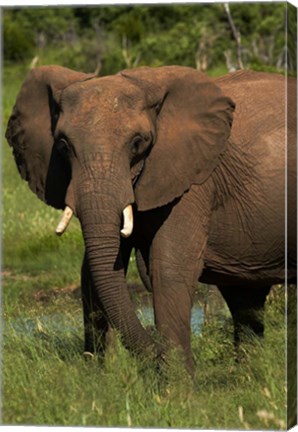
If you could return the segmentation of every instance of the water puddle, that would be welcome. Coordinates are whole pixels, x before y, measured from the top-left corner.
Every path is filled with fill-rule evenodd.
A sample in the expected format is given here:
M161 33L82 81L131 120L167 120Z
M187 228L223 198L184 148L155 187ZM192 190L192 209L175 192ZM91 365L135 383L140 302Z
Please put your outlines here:
M82 316L80 312L74 315L67 315L60 313L56 313L49 315L43 315L32 318L18 318L5 324L7 329L12 328L17 334L30 335L38 333L56 334L61 334L65 333L70 334L76 334L78 330L82 328ZM154 326L154 319L153 308L149 305L143 305L136 308L137 315L144 326ZM192 330L195 335L200 334L204 318L203 309L196 305L192 308L191 323Z
M192 332L197 335L201 333L201 329L203 325L204 319L203 309L196 305L192 308L191 323ZM154 319L153 308L149 306L145 305L138 309L137 312L138 317L144 326L153 325L154 325Z

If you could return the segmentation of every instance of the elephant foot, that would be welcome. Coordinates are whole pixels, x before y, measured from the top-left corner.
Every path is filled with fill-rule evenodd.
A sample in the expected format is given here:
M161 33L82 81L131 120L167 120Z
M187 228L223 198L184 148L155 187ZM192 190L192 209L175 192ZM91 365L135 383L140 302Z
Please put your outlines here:
M241 353L241 344L254 342L256 340L262 340L264 333L264 309L266 298L270 290L271 286L251 287L231 287L218 285L218 287L230 310L233 319L234 327L234 341L236 353ZM238 357L244 356L242 351L242 355L238 354Z
M240 364L247 361L247 356L255 346L264 341L264 327L263 322L255 321L248 323L246 320L245 324L240 324L237 321L234 325L234 357L235 365Z
M238 347L243 343L252 343L257 340L261 341L264 337L264 310L248 310L241 313L243 314L235 313L233 317L234 325L234 342L236 347Z
M194 382L195 378L195 373L196 367L194 359L192 354L188 355L179 347L168 344L166 349L163 348L159 353L156 359L156 371L158 375L162 380L166 380L170 376L179 376L179 379L183 379L183 377L188 381L189 379ZM179 369L177 372L177 365L179 365Z

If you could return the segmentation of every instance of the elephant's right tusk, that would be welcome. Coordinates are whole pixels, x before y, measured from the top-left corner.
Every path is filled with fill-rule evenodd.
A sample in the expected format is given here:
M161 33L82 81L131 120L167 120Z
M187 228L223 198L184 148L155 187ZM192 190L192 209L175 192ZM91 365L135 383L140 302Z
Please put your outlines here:
M55 231L58 236L60 236L64 233L68 226L73 215L73 211L70 207L66 206L60 221L57 226L56 230Z
M128 205L123 211L123 227L120 232L122 237L128 237L132 234L133 228L133 210L131 205Z

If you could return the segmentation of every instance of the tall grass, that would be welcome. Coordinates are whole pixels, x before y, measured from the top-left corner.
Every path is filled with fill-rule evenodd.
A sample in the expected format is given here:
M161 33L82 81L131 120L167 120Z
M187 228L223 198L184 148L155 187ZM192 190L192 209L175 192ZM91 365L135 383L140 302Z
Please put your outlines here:
M244 344L242 351L242 361L238 365L234 360L230 324L212 321L203 331L202 335L192 338L197 366L195 384L191 383L187 376L182 373L176 355L172 357L166 379L158 378L153 362L133 358L121 345L116 335L104 362L99 359L87 361L82 358L82 321L79 301L67 294L44 302L35 301L23 308L16 304L19 314L5 314L5 343L3 353L3 419L6 424L21 424L168 427L182 428L277 429L286 428L285 405L284 330L281 325L276 329L276 322L283 322L283 314L276 304L269 304L266 317L267 332L264 343Z
M83 332L81 306L75 287L79 285L79 278L83 247L79 224L75 221L62 239L54 237L54 229L60 213L49 208L35 198L24 181L20 180L8 144L3 140L3 248L4 252L3 283L3 312L4 330L2 360L3 389L2 396L2 419L5 424L159 427L192 428L281 429L286 427L285 337L284 298L282 289L268 301L266 316L266 337L262 343L248 341L242 347L240 363L235 363L231 321L227 319L212 318L202 329L202 333L193 335L193 348L196 361L196 375L194 384L181 370L178 354L173 353L167 371L167 378L158 375L153 361L134 358L124 349L115 334L105 359L86 360L82 358L83 344ZM24 77L24 68L4 68L4 129L20 85ZM128 280L137 280L136 271L132 265Z

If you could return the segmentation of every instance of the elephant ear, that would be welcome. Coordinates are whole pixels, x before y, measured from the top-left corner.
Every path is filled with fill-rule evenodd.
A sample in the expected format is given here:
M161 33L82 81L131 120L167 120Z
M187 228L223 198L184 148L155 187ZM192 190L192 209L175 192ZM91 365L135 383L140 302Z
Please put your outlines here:
M92 76L83 73L77 72L58 66L44 66L32 70L28 75L20 90L11 116L8 122L6 133L6 138L10 146L12 146L15 159L21 177L27 181L31 189L40 199L56 208L64 208L65 195L70 182L71 176L70 170L66 163L59 154L54 144L54 131L59 115L59 100L63 89L74 82L86 80Z
M147 106L156 112L156 139L152 149L145 162L144 168L135 188L135 198L139 210L144 211L167 204L183 194L193 184L201 184L208 178L219 162L220 157L225 150L232 123L232 116L235 106L231 99L223 95L220 89L209 79L203 74L191 68L174 66L155 68L142 68L121 72L123 76L133 81L144 90L147 100Z

